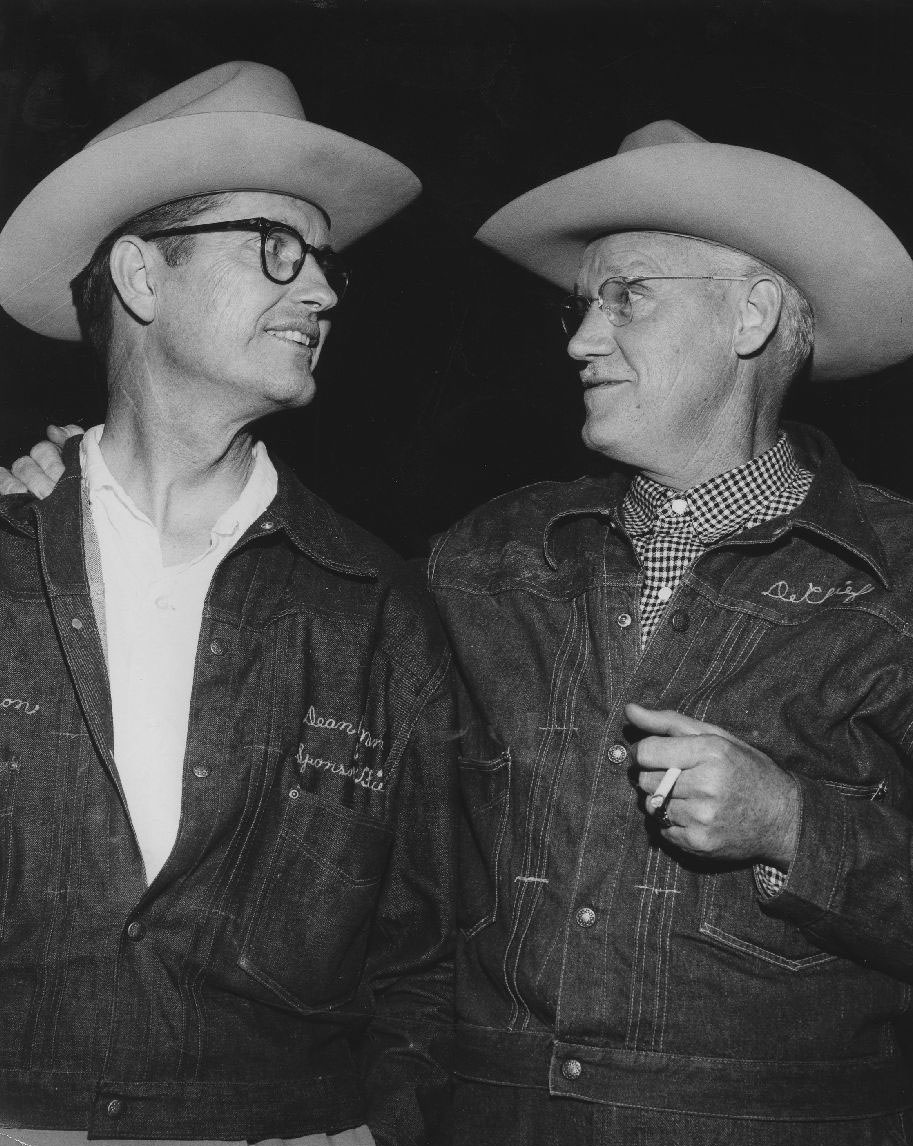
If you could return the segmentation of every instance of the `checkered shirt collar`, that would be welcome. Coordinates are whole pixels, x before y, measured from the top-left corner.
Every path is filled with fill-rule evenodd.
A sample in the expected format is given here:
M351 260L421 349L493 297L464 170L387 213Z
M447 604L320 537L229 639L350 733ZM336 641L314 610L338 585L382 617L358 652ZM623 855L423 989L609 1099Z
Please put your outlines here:
M629 534L636 537L652 534L660 517L673 516L668 507L673 500L686 497L691 513L691 523L695 534L707 545L736 530L763 506L803 477L788 439L782 432L775 445L764 453L742 465L718 475L690 489L682 491L666 487L641 474L635 476L622 502L623 521Z

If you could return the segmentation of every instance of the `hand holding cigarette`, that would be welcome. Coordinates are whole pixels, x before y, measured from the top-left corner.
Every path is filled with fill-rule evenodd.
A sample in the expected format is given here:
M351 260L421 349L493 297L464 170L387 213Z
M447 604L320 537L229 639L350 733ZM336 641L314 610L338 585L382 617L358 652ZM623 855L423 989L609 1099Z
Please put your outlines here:
M639 789L645 794L646 811L656 819L666 840L685 851L706 856L766 863L787 871L795 852L798 834L799 798L797 783L767 755L722 729L671 710L652 710L632 702L624 708L628 720L647 735L635 745Z

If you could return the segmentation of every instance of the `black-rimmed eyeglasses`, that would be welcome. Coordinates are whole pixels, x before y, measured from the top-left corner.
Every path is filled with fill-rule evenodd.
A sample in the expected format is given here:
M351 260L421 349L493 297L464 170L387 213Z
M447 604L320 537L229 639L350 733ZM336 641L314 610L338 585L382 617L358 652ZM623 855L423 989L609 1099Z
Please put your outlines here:
M313 256L338 302L342 300L349 282L349 269L329 246L317 247L306 242L300 233L287 224L261 217L247 219L183 225L149 232L138 237L149 240L172 236L225 231L247 231L259 233L262 272L270 281L283 285L290 283L297 277L308 255Z
M561 322L566 334L572 336L578 331L592 305L596 305L614 327L621 327L630 323L634 316L634 299L631 288L642 282L673 280L747 281L747 276L730 276L715 274L698 275L661 275L640 276L632 278L610 277L600 285L595 298L590 298L577 294L565 298L560 305Z

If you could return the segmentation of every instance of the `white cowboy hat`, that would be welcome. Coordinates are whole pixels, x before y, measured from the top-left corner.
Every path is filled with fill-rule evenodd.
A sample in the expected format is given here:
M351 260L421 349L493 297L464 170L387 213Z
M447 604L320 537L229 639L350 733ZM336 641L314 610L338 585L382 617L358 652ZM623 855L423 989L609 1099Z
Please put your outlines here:
M418 177L395 159L357 140L307 121L293 86L285 74L260 63L232 62L207 70L149 100L92 139L84 149L45 178L18 207L0 233L0 304L13 318L39 333L62 339L80 338L69 282L90 260L98 244L113 230L138 213L173 200L217 191L260 190L295 196L314 203L329 215L334 249L344 248L391 217L420 193Z
M678 123L669 120L652 123L626 137L616 155L539 186L503 207L483 224L475 237L525 268L566 289L572 289L587 244L609 233L644 230L672 232L710 240L749 253L782 272L809 297L815 316L815 341L811 375L815 380L835 380L872 373L913 355L913 260L887 225L854 195L824 175L786 158L745 148L707 142Z

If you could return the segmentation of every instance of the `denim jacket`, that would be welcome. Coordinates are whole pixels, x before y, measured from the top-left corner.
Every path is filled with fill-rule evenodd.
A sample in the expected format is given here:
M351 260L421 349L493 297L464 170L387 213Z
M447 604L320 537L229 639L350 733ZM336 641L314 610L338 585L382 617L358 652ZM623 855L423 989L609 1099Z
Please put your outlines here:
M546 1088L554 1095L629 1107L798 1121L876 1115L913 1106L910 1009L913 972L913 516L909 502L856 481L821 434L788 426L801 463L816 473L809 495L797 511L716 543L691 566L643 652L637 627L642 571L618 514L626 478L540 484L503 497L475 512L438 540L429 575L466 691L460 779L466 818L462 842L461 940L457 958L457 1073L481 1081ZM794 774L802 798L798 849L783 890L768 900L759 893L750 863L714 862L676 851L655 834L634 788L624 704L632 700L720 725Z
M281 468L278 496L219 565L206 600L195 666L179 835L166 865L148 887L112 753L112 719L106 668L84 560L81 483L75 442L67 448L67 473L46 502L15 495L0 503L0 1125L88 1129L91 1137L253 1139L335 1131L367 1121L379 1143L421 1143L446 1094L448 1078L439 1061L451 1024L454 806L449 655L421 588L385 548L340 517Z

